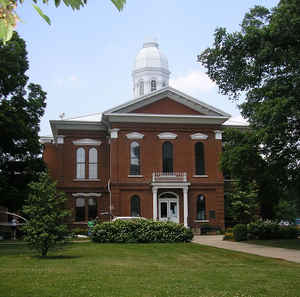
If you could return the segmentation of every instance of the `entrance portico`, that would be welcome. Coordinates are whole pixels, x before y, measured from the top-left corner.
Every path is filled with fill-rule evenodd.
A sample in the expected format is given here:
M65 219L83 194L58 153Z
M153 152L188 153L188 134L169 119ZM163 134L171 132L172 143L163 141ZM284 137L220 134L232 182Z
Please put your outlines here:
M182 189L183 197L183 218L184 226L188 228L188 186L191 184L187 182L186 177L186 173L153 173L152 183L153 201L153 220L170 221L179 223L179 199L178 195L173 192L172 193L172 189ZM158 196L158 190L163 189L167 190L163 192Z

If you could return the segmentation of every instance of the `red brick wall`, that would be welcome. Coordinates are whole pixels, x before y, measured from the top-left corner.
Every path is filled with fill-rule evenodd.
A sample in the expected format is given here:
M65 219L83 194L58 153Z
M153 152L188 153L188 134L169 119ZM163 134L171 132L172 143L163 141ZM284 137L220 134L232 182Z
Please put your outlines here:
M98 199L98 212L109 211L109 194L107 190L107 184L110 177L111 183L111 199L113 216L130 216L130 200L133 195L138 195L141 200L141 216L148 218L152 218L153 211L152 206L152 189L151 184L152 172L162 172L162 144L167 140L161 140L156 136L162 132L171 132L177 134L177 138L169 141L173 144L174 164L174 172L186 172L188 180L191 184L188 194L189 200L189 225L196 227L200 224L196 221L196 200L199 194L203 194L206 198L206 214L208 219L210 210L215 210L217 219L210 219L208 223L224 227L223 177L218 165L222 145L220 140L215 140L215 132L221 127L205 125L201 127L194 125L171 125L139 124L135 123L129 124L120 123L112 125L112 128L119 128L119 138L110 140L111 146L108 140L108 133L92 131L88 132L76 131L59 131L59 135L64 135L64 144L45 144L44 159L53 178L59 181L58 188L68 193L69 200L68 205L73 211L74 219L74 198L71 193L79 193L100 192L104 195ZM75 160L77 147L71 142L84 138L89 138L102 141L101 145L97 147L99 160L98 172L100 181L76 181L76 169ZM144 134L144 138L140 140L133 140L140 143L141 171L142 177L129 177L130 151L130 144L132 140L127 139L126 134L132 132L138 132ZM190 135L199 132L208 135L208 140L203 140L205 151L205 169L208 177L195 177L195 143L198 141L190 139ZM166 189L166 191L179 193L180 223L183 223L183 197L182 190ZM111 175L110 172L110 149L111 153Z
M188 107L176 102L175 101L168 98L164 98L155 102L144 107L139 108L131 112L132 113L140 113L161 114L179 114L200 115L202 114Z

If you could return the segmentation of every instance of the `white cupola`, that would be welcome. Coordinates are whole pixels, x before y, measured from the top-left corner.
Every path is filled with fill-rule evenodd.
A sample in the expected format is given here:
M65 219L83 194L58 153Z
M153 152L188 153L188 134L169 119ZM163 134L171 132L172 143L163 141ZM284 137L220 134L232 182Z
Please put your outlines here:
M159 46L157 42L153 41L149 42L145 42L142 49L139 52L136 57L132 74L133 80L133 86L134 98L139 97L168 86L169 84L169 78L170 72L168 68L168 61L165 55L159 50Z

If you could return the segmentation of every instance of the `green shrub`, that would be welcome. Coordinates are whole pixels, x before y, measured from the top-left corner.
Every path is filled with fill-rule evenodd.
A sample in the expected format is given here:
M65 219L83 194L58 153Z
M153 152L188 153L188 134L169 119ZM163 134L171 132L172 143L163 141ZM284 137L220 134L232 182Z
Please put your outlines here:
M234 226L233 231L234 240L237 241L242 241L247 240L247 226L243 224L238 224Z
M188 229L181 225L171 222L156 222L148 220L137 219L135 220L129 220L127 221L117 220L114 222L107 222L98 224L94 226L92 233L92 240L95 242L104 243L108 242L123 243L137 243L160 242L187 242L191 241L193 237L193 233Z
M263 240L274 239L292 239L297 238L297 230L296 226L281 226L275 221L266 220L266 221L262 220L258 220L256 221L248 224L247 227L248 239L259 239Z

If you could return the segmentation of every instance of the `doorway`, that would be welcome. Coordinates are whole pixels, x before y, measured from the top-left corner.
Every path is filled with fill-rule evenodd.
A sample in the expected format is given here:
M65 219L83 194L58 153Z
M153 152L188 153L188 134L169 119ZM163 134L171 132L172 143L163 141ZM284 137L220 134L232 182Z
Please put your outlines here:
M165 192L160 195L158 200L159 204L159 221L169 221L177 223L179 223L179 201L178 197L175 193L169 192Z

